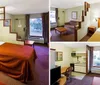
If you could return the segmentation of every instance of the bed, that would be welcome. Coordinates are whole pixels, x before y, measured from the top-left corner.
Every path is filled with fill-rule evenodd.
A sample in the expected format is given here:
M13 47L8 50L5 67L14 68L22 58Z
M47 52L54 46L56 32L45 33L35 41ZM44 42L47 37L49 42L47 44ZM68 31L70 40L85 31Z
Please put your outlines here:
M4 72L5 73L9 76L22 82L27 83L25 82L30 81L34 79L34 64L36 57L35 50L30 46L26 46L15 44L10 43L0 42L0 71Z
M98 28L94 34L87 40L90 41L95 41L93 42L97 41L95 42L100 42L100 28Z

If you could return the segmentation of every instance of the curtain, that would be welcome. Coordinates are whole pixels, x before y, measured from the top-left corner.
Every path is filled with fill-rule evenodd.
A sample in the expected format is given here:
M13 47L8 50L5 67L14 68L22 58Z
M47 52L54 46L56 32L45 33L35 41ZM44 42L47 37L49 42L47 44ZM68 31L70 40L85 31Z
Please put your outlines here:
M29 33L29 25L30 15L28 14L27 13L25 17L26 19L26 28L25 35L25 39L28 39Z
M56 17L57 27L58 25L58 8L55 8L56 12Z
M45 13L42 13L42 17L43 29L43 33L44 43L47 43L45 44L49 43L49 12Z

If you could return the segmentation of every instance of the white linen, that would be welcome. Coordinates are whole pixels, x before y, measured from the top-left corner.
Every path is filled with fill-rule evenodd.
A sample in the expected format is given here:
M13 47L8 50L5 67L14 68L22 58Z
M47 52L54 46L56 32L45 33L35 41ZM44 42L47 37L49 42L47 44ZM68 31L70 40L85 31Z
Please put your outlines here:
M0 41L0 45L4 44L6 42Z
M96 31L100 32L100 28L99 27Z

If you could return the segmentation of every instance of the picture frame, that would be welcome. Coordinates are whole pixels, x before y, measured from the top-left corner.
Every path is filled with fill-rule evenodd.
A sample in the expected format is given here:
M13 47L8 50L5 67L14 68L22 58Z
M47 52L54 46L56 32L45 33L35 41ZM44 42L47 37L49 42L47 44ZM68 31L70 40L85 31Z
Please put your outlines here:
M4 22L4 26L8 27L11 26L11 19L5 19Z
M57 61L63 61L63 52L57 51L59 52L55 52L57 53L56 60Z
M77 11L72 11L72 15L71 13L72 17L72 19L77 19L77 14L78 16Z

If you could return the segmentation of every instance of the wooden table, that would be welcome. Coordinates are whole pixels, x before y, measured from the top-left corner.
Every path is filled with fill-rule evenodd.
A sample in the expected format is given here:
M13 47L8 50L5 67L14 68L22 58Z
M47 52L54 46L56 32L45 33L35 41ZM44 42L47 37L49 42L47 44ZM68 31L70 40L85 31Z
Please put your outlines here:
M65 75L63 76L57 81L59 84L60 85L65 85L67 81L67 77ZM65 72L66 72L66 70L70 67L62 67L61 70L61 74Z
M58 79L59 85L65 85L67 80L66 81L66 76L61 77L59 80Z
M56 28L55 29L55 33L57 30L60 34L60 35L67 31L67 29L63 27L58 27Z
M62 67L61 70L61 74L65 72L66 72L66 70L70 67Z

